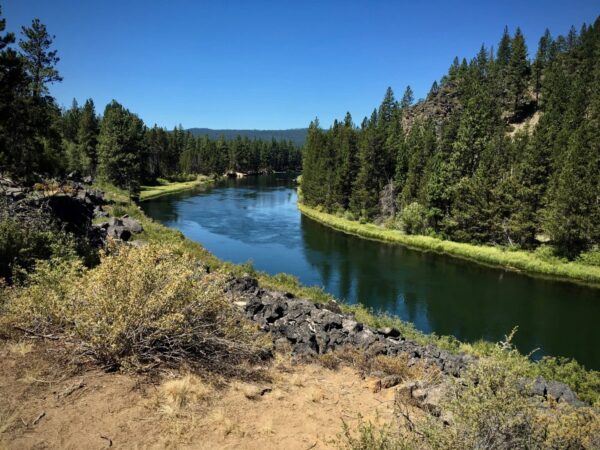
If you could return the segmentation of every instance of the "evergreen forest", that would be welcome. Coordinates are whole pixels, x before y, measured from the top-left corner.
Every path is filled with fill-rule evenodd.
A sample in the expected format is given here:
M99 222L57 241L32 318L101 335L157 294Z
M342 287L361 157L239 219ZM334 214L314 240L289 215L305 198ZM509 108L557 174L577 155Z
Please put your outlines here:
M49 91L49 85L63 80L56 67L60 57L53 47L54 37L38 19L21 28L19 40L14 33L6 32L6 18L0 19L0 172L31 181L40 176L60 176L72 172L96 177L128 190L133 198L138 198L141 184L154 182L159 178L178 180L194 174L222 175L228 170L249 173L292 170L299 170L301 163L301 149L290 140L271 140L252 139L238 135L228 140L223 136L213 140L206 136L196 136L179 126L170 131L156 125L147 127L140 117L114 100L108 104L100 117L91 98L81 106L74 100L70 109L60 108Z
M521 31L505 29L496 47L484 47L470 60L456 58L442 79L434 82L426 98L416 102L409 85L399 101L388 87L381 105L356 127L350 114L325 131L316 118L310 125L303 159L302 200L306 205L362 222L374 222L412 234L424 234L462 242L503 245L532 249L541 246L559 255L573 258L585 251L596 248L600 242L600 19L590 26L574 27L565 35L553 36L548 29L539 40L536 51L529 50Z

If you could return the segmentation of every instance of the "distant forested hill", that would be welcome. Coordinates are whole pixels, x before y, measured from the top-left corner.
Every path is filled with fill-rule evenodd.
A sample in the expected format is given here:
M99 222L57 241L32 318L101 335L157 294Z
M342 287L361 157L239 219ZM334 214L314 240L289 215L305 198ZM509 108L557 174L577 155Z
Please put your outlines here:
M226 140L233 140L238 136L247 137L251 139L269 140L273 138L277 140L290 140L297 145L304 145L307 134L307 128L276 130L246 130L224 129L221 130L205 128L192 128L188 130L196 137L208 135L209 139L218 139L222 134Z

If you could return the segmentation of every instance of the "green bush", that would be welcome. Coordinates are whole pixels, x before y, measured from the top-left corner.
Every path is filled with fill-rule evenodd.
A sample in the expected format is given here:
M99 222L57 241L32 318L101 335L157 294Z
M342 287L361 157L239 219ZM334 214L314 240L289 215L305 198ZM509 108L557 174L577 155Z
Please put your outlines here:
M401 450L410 448L401 439L396 431L391 424L386 424L382 426L377 426L371 422L359 418L359 422L354 433L345 421L343 423L343 430L335 442L336 446L341 450Z
M411 235L422 235L426 234L428 228L427 209L418 203L414 202L404 208L400 214L399 221L404 232Z
M578 257L577 261L583 264L600 267L600 249L596 248L584 253L583 253Z
M356 219L355 215L349 210L346 210L344 213L343 218L350 221L355 221Z
M48 223L37 223L33 221L22 221L4 217L0 219L0 277L12 282L22 280L26 273L34 267L36 260L60 257L65 258L74 258L77 254L77 244L74 238L66 233L49 228Z
M452 449L460 448L467 449L565 449L569 448L594 449L600 444L600 416L594 408L589 407L577 408L567 404L558 404L549 400L546 408L540 408L536 401L523 392L527 384L527 368L522 364L520 355L512 350L498 348L493 356L480 359L478 363L471 365L461 380L454 382L441 403L441 411L449 418L450 426L445 425L438 418L430 418L419 431L424 438L425 448Z
M566 260L561 258L557 256L555 250L551 245L543 244L536 248L533 254L540 260L551 263L558 262L565 262Z

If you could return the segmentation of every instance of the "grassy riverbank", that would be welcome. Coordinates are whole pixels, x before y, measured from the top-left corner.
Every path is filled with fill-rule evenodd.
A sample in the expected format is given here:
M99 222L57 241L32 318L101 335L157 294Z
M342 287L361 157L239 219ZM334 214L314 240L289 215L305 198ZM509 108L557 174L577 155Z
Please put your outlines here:
M162 225L147 217L139 207L128 200L126 193L113 187L104 185L107 197L115 202L111 207L115 213L122 214L126 213L142 222L144 230L139 239L151 242L171 245L183 254L191 255L213 269L223 269L237 276L248 274L255 276L263 287L290 292L296 296L320 303L327 303L336 299L318 287L303 286L296 277L286 274L271 275L254 270L251 263L238 265L223 261L214 256L198 243L188 239L179 231ZM388 326L398 328L404 336L421 344L431 344L454 353L462 352L478 356L488 356L496 354L498 347L495 343L487 341L479 341L472 343L462 342L452 336L439 336L433 333L426 334L416 329L413 324L389 315L379 314L361 305L340 304L344 312L355 314L357 320L375 328ZM533 377L540 375L546 378L566 382L583 399L600 407L600 372L587 370L577 362L560 358L548 357L534 363L524 354L512 360L512 364L519 364Z
M413 235L408 235L396 230L386 229L370 223L363 224L320 211L298 202L299 210L307 216L319 222L341 231L362 237L403 245L413 249L431 251L487 265L526 273L534 275L553 277L584 283L594 287L600 288L600 267L588 265L576 262L566 262L558 260L549 261L541 258L532 252L498 247L475 245L444 240L427 236Z
M156 198L167 194L171 194L196 188L201 186L210 184L213 180L209 177L200 175L194 180L182 182L171 182L161 179L159 180L160 184L149 186L143 186L140 195L140 200L143 201Z

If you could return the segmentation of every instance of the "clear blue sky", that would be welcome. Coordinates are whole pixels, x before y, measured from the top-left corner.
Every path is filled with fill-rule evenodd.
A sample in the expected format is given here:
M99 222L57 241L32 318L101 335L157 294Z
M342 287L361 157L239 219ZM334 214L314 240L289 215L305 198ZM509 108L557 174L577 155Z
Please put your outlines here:
M304 127L317 115L325 126L350 111L358 124L380 102L387 86L392 86L398 98L408 83L412 86L417 98L426 95L433 81L444 74L455 56L472 58L482 44L496 45L506 24L512 32L519 25L526 36L530 54L535 52L538 39L547 26L554 35L566 33L573 23L578 29L583 22L592 23L600 12L599 0L439 1L315 1L309 0L287 1L81 0L0 0L10 30L15 31L38 16L56 36L55 45L62 60L58 67L65 80L51 89L60 104L69 106L73 98L83 101L91 96L100 111L113 98L140 115L148 125L223 128L248 128L271 129Z

